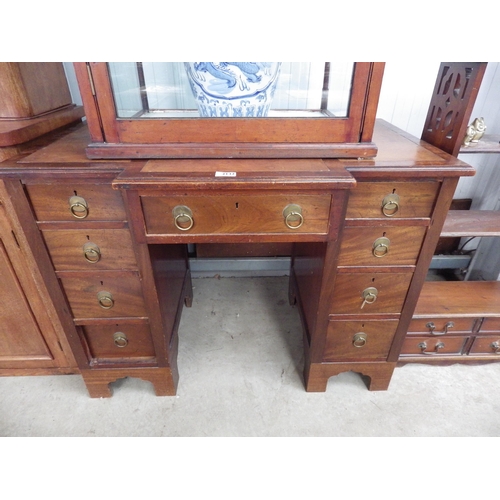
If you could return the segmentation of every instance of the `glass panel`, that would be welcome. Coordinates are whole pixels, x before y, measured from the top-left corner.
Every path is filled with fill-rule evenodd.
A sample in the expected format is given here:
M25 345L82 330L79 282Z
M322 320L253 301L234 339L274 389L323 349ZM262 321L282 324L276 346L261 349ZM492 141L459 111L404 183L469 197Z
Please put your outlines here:
M318 63L296 62L269 63L219 62L164 63L108 63L117 114L118 118L138 118L143 119L162 118L219 117L251 117L290 118L311 117L342 118L348 115L354 63Z

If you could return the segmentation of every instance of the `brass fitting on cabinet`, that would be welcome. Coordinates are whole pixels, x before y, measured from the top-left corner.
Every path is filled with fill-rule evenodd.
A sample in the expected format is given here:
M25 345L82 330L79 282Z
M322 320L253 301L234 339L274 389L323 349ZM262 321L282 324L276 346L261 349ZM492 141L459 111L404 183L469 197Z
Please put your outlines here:
M113 340L116 347L122 348L126 347L128 344L128 339L126 335L122 332L115 332L113 336Z
M97 299L100 306L104 309L111 309L114 305L114 300L111 293L107 291L101 291L97 293Z
M174 208L172 212L174 219L174 224L176 228L182 231L188 231L193 227L194 223L193 214L190 208L182 205L179 205Z
M354 347L360 348L365 346L367 342L367 334L363 332L358 332L360 333L356 333L353 337L353 342L352 342Z
M383 215L387 217L391 217L395 215L399 210L400 204L400 199L398 195L394 193L392 193L386 196L385 196L382 202L382 206L381 208Z
M83 251L84 257L86 261L93 264L99 262L101 258L101 254L100 249L97 245L91 242L88 242L83 245Z
M82 219L86 218L89 214L89 210L88 205L85 199L79 196L71 196L68 201L69 203L71 213L75 218Z
M293 204L289 204L284 208L283 213L284 221L286 226L290 229L297 229L301 227L304 223L304 219L302 213L302 209L299 205Z
M389 251L390 241L387 237L380 237L375 240L372 247L372 253L375 257L380 258L381 258L387 255Z

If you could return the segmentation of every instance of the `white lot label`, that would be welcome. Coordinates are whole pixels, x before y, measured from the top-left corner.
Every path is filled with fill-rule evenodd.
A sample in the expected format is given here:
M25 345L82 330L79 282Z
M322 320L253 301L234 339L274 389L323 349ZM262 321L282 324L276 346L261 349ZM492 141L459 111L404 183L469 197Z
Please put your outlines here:
M215 177L236 177L236 172L226 172L216 171L215 173Z

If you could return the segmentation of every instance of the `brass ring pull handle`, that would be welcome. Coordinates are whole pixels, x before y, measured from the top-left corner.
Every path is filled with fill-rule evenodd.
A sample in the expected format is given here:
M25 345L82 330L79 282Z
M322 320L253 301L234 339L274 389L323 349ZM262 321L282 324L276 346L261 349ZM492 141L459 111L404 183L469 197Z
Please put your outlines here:
M373 244L372 250L372 254L377 258L381 258L387 255L389 251L390 241L388 238L384 237L380 237L375 240Z
M111 309L114 305L114 300L111 293L106 291L99 291L97 295L97 299L100 306L104 309Z
M400 199L397 194L392 193L383 198L382 205L382 211L383 215L387 217L391 217L395 215L399 210L399 206Z
M113 341L116 347L123 348L128 345L128 339L126 335L122 332L115 332L113 336Z
M85 199L79 196L73 196L69 198L70 213L76 218L81 219L86 218L89 214L89 210L88 205Z
M372 287L367 287L362 293L363 302L361 306L361 310L365 305L366 304L373 304L377 299L378 294L378 290L376 288Z
M101 257L101 253L99 247L95 244L91 242L89 242L84 244L83 249L84 258L90 263L96 263L100 261Z
M176 228L182 231L188 231L193 227L194 223L193 215L191 209L186 206L176 206L173 210L174 224Z
M363 347L366 345L367 341L367 335L362 332L361 332L354 334L352 343L354 347L359 348Z
M286 226L290 229L294 230L300 228L304 222L304 218L302 214L302 209L299 205L293 204L289 204L284 208L283 213L284 221Z
M430 322L426 324L426 328L428 328L431 334L437 336L439 336L447 334L449 329L453 328L455 326L453 322L447 322L445 325L443 332L439 332L435 331L435 324L432 322Z
M494 353L500 355L500 342L496 341L492 343L491 342L490 346Z
M427 343L426 342L422 342L418 344L418 349L419 347L421 349L421 353L427 355L434 355L439 354L438 351L444 348L445 344L442 342L437 342L434 348L434 352L426 352L427 347Z

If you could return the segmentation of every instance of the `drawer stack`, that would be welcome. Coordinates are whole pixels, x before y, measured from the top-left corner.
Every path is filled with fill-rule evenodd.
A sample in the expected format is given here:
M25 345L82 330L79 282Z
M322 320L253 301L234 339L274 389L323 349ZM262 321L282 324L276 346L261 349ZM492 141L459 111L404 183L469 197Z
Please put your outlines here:
M87 358L87 366L81 366L82 374L91 378L99 376L108 382L136 373L129 370L157 367L157 362L142 285L121 192L112 189L110 184L106 184L102 183L88 183L27 184L26 188L37 220L58 278L66 297ZM107 396L109 391L103 386L90 395ZM99 370L109 371L105 377Z
M348 370L358 371L370 377L372 390L387 389L395 364L387 361L405 302L440 186L439 182L422 181L418 182L360 182L352 191L348 202L345 223L338 253L336 274L331 299L322 363L324 376L330 376Z
M69 303L75 323L80 329L89 354L91 366L101 366L110 363L154 362L155 353L150 333L137 264L127 223L121 193L104 184L63 185L38 184L26 186L44 239L57 274Z
M399 360L400 364L412 362L436 363L459 362L498 361L500 353L500 318L498 310L498 297L500 297L500 282L477 282L473 281L455 282L430 281L425 283L420 296L401 351Z

